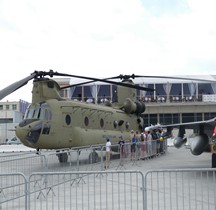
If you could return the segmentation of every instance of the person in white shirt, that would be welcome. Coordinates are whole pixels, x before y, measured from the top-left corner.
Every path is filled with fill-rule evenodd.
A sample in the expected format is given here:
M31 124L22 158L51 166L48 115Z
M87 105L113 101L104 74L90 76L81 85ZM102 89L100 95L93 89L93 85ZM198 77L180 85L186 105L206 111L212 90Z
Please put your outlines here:
M147 142L147 156L150 157L151 157L152 153L152 143L153 137L152 139L151 131L148 131L147 136L147 140L146 138Z
M109 168L110 159L111 147L111 143L109 139L110 138L107 138L106 147L106 163L105 167L106 169Z

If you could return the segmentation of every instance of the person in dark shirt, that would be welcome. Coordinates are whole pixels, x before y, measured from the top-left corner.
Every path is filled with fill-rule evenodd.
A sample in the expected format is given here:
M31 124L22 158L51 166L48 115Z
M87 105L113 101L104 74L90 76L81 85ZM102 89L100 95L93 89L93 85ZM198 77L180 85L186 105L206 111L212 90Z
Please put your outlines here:
M136 146L136 137L134 132L131 139L131 160L135 158Z
M122 161L125 156L125 147L124 149L125 142L122 136L123 135L119 136L118 148L120 155L120 157L121 163Z

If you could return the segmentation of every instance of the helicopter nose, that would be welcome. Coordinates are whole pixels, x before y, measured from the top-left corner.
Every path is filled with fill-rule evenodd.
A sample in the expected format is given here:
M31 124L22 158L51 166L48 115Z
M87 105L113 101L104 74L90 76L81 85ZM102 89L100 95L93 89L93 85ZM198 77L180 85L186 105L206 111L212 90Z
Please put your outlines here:
M27 134L25 138L28 143L33 144L37 143L39 139L42 128L42 123L41 121L39 122L33 126Z
M27 126L22 127L18 126L16 129L16 133L17 137L21 140L24 145L28 146L28 144L32 145L38 142L42 128L42 122L40 121L36 123L35 122L27 125Z

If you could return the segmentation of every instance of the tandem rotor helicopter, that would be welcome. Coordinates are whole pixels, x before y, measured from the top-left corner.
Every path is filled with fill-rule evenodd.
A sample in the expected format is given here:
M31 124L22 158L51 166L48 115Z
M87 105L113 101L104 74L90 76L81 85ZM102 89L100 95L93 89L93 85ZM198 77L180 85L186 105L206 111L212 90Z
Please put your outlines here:
M154 89L138 86L133 83L132 79L139 77L182 79L188 80L188 78L173 77L153 76L127 75L120 75L115 77L103 79L60 73L51 70L47 72L41 71L35 71L29 76L8 86L0 91L0 100L25 85L31 80L33 80L32 99L31 103L26 111L23 121L18 124L15 129L16 135L24 145L29 147L34 148L38 151L42 149L52 149L59 151L72 148L76 148L100 144L105 144L106 137L110 138L112 142L118 142L120 133L124 139L129 139L130 129L142 131L143 127L143 119L141 114L145 111L145 103L136 99L136 90L154 91ZM98 104L88 103L66 99L61 97L59 93L61 89L57 82L51 78L55 76L71 77L91 80L85 83L98 81L107 83L117 85L117 103ZM60 162L67 162L67 153L63 153L63 156L58 156ZM121 82L111 81L115 79L121 79ZM67 88L75 85L71 85L63 88Z
M24 145L38 150L45 149L54 149L58 151L70 148L82 147L99 144L104 144L107 136L114 142L119 140L118 138L120 134L127 140L131 129L141 130L143 126L143 120L140 115L145 111L145 103L136 100L136 89L149 91L153 91L153 89L135 86L130 78L135 76L121 76L105 79L92 78L80 76L58 73L51 70L49 72L37 71L34 72L29 76L21 80L16 82L0 91L0 99L1 99L20 88L33 79L32 101L25 114L23 121L18 124L15 129L16 135ZM100 81L121 86L118 89L118 102L106 105L92 104L62 98L59 93L61 89L57 82L51 78L54 76L73 77L91 80L92 81ZM108 81L108 79L117 79L119 78L124 81L120 82ZM67 157L62 157L58 156L60 162L66 161ZM66 156L67 156L67 153L62 153Z

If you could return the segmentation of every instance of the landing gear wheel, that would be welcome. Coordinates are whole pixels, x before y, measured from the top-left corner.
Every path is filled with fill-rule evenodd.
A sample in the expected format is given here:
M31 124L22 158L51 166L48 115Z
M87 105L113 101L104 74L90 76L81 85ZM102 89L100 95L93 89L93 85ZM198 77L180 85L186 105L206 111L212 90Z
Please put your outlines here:
M66 163L68 160L68 156L66 152L64 153L57 154L58 158L60 163Z
M89 154L89 163L97 163L99 159L97 152L94 150Z
M212 168L216 168L216 154L214 152L212 155Z

